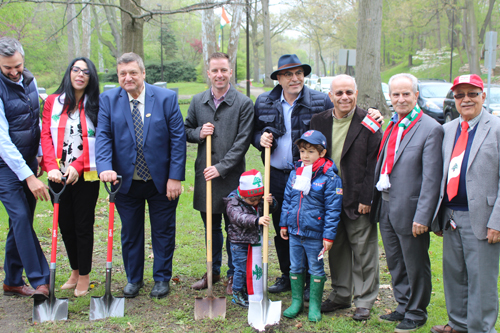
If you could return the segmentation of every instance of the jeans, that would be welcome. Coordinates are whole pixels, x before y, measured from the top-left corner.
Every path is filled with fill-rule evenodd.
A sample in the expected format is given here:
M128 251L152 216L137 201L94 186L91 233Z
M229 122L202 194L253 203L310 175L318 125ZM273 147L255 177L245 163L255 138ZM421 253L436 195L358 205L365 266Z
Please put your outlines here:
M229 223L229 219L225 213L223 214L212 214L212 262L213 275L220 275L220 270L222 262L222 251L224 240L221 226L222 222L222 215L224 215L225 230L227 234L227 231ZM226 249L228 257L228 267L227 276L232 276L234 273L234 267L231 254L229 238L226 238ZM200 212L204 225L206 231L206 212ZM206 239L206 232L205 234L205 241Z
M290 260L291 264L290 268L290 272L294 274L302 274L306 269L308 263L309 267L308 271L311 275L320 276L325 276L323 259L318 260L318 256L323 247L323 240L310 238L301 236L291 235L289 233L290 253Z
M233 291L243 291L246 284L246 269L248 250L248 243L234 243L230 242L230 249L232 254L232 258L234 266L234 270L233 285L232 287Z

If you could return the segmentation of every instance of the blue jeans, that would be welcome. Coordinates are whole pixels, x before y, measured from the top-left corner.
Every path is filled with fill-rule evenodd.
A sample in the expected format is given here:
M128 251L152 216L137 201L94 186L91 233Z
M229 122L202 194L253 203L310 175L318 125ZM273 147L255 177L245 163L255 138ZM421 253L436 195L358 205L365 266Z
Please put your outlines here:
M223 214L212 214L212 263L213 275L220 275L220 270L222 262L222 251L223 247L224 239L221 226L222 222L222 215L224 215L225 230L227 234L227 231L229 223L229 219L225 213ZM231 254L229 238L226 238L226 250L228 257L228 266L229 268L226 275L231 277L234 273L234 267ZM204 224L205 232L205 243L206 241L206 212L200 212Z
M230 250L231 250L234 269L233 285L232 287L233 291L242 291L246 285L246 269L248 249L248 243L234 243L230 242Z
M323 240L310 238L301 236L291 235L289 233L290 253L290 260L291 264L290 268L290 272L294 274L300 274L304 272L306 268L306 259L309 266L309 274L317 276L325 276L323 259L318 260L318 256L323 247Z

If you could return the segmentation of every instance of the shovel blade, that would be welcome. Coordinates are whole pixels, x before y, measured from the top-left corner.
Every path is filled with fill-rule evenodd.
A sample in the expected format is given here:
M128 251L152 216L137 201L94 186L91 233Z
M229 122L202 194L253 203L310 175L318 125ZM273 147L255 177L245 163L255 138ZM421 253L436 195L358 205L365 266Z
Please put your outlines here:
M208 297L204 298L198 297L195 300L195 320L199 320L207 318L212 319L219 317L224 319L226 314L226 297Z
M273 302L268 299L267 300L263 299L262 301L249 301L248 321L249 325L256 329L260 331L265 331L265 327L268 325L272 325L279 324L280 319L281 315L281 301L277 301Z
M125 301L124 297L105 296L101 297L91 297L90 309L89 318L91 321L111 317L123 317L124 315Z
M48 299L46 300L35 300L33 310L33 322L40 323L47 321L67 320L68 312L68 300L64 298L60 299L54 299L51 303Z

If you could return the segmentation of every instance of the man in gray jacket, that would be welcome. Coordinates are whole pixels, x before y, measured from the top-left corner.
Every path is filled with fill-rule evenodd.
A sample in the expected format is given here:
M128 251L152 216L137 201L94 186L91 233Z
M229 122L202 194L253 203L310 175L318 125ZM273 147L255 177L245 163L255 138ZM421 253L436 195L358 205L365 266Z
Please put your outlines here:
M188 142L199 144L195 166L195 181L193 207L200 212L203 221L206 227L206 181L212 180L212 215L213 279L214 283L220 281L220 270L222 259L223 236L221 226L222 218L224 214L225 230L227 231L229 220L226 215L223 198L228 196L234 189L238 187L240 175L245 171L245 155L249 147L253 128L254 111L251 99L237 91L229 82L232 75L230 58L227 54L216 52L210 56L207 74L211 82L211 88L194 96L190 105L185 123L185 129ZM227 294L232 295L232 282L234 271L229 243L226 239L226 248L228 256L228 271ZM207 135L212 135L212 166L206 167L206 140ZM192 288L198 290L207 288L207 278L206 273L200 280L193 284Z

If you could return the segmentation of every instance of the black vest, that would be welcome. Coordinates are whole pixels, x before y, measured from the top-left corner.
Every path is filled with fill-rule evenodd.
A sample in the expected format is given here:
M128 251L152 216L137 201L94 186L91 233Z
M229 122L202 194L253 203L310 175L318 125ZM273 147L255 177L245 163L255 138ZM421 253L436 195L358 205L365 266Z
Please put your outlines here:
M35 86L34 77L26 68L23 72L23 79L22 86L12 81L0 73L0 98L4 105L5 114L9 127L9 134L12 141L22 155L28 165L36 158L40 140L39 115L40 109L38 97L38 93ZM0 157L0 167L6 164Z

